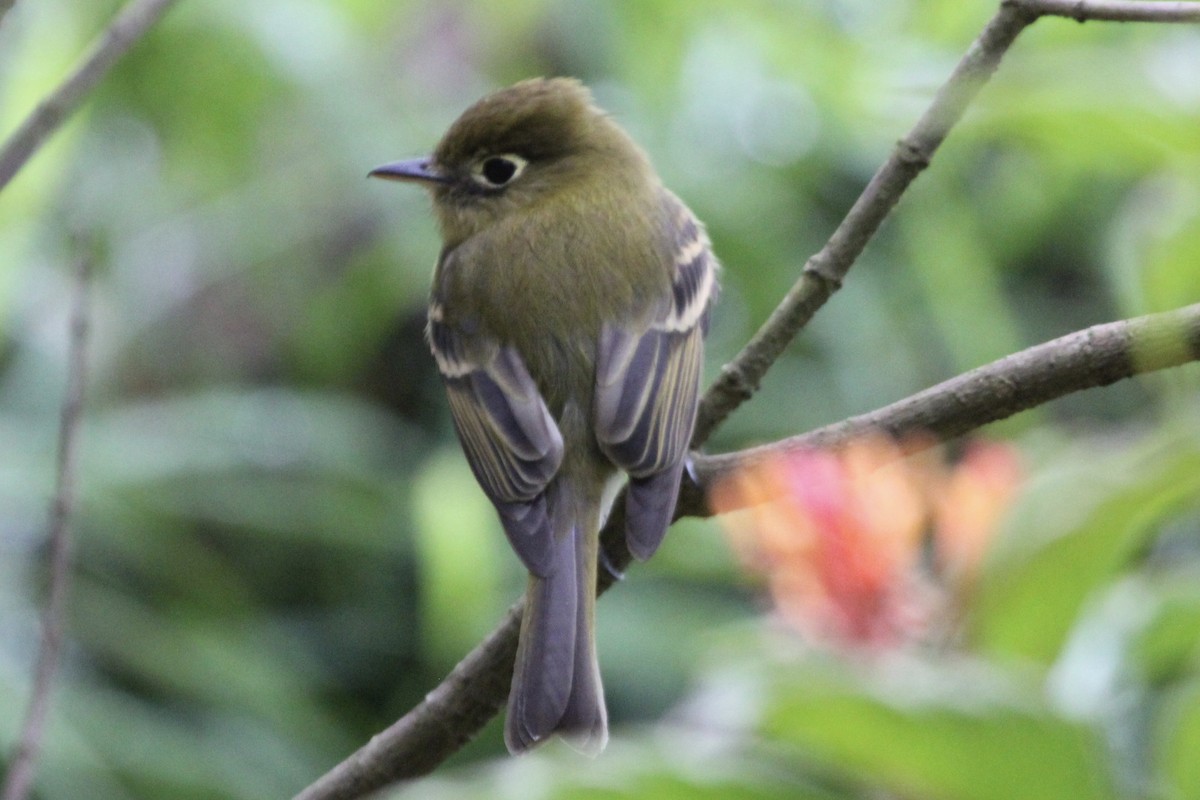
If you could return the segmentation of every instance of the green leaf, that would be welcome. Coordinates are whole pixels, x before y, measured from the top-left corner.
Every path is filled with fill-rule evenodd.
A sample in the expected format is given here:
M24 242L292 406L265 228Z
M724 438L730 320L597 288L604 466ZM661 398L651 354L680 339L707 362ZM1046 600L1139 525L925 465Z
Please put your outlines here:
M1188 570L1176 580L1168 579L1159 592L1159 602L1152 618L1139 632L1131 645L1131 657L1139 667L1141 675L1151 684L1161 685L1177 679L1188 672L1200 669L1200 577L1192 570ZM1156 578L1155 584L1164 582Z
M754 754L713 746L714 738L670 727L664 731L642 731L613 738L602 757L588 761L556 740L522 759L502 758L484 769L462 770L447 777L433 777L386 795L391 800L410 798L417 800L525 800L533 796L542 800L617 800L621 798L651 798L659 800L846 800L858 796L823 787L810 779L779 768L776 760L765 760Z
M953 357L953 366L958 370L971 369L1020 349L1023 343L1014 316L1005 304L996 300L1003 296L999 269L988 243L985 228L989 221L981 218L968 199L931 174L930 181L939 191L930 191L927 183L908 200L908 212L897 220L907 246L915 278L924 288L924 307L931 312L931 323L941 329L943 341ZM937 225L928 224L929 219L937 219Z
M1100 473L1110 482L1116 469L1121 477L1078 521L1058 535L991 565L981 584L972 624L972 635L978 646L987 652L1049 664L1055 658L1089 597L1133 559L1159 529L1160 525L1186 503L1200 499L1200 454L1176 441L1174 449L1160 448L1158 452L1093 469L1091 480L1096 482ZM1088 502L1057 485L1055 502L1061 506L1067 496L1075 504Z
M793 674L781 682L764 721L764 733L809 758L814 757L858 779L876 783L903 796L940 800L1044 800L1111 798L1114 794L1103 748L1090 730L1052 715L1033 698L1007 697L1003 686L986 677L950 673L952 665L933 673L890 668L887 684L872 685L871 681L856 682L850 675Z
M420 556L421 574L421 597L427 646L440 661L453 664L490 630L515 595L503 595L499 587L503 551L508 549L495 512L475 481L459 449L454 446L438 453L421 473L414 486L415 539Z
M1196 679L1167 696L1168 709L1159 727L1159 775L1168 788L1164 796L1179 798L1200 798L1200 750L1200 679Z

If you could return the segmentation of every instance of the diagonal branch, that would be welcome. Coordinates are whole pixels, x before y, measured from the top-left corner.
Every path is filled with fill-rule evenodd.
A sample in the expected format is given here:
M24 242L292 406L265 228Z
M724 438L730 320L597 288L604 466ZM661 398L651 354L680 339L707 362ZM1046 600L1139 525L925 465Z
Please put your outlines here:
M702 400L692 446L699 447L734 409L754 394L766 372L798 332L833 293L902 194L921 171L1023 29L1042 15L1135 21L1200 21L1200 3L1172 2L1141 3L1118 0L1005 0L961 61L926 112L880 168L824 248L806 263L802 276L760 330L721 374ZM871 425L888 430L905 430L917 422L937 436L949 438L1065 394L1200 358L1200 305L1176 312L1093 328L1009 357L889 407L780 443L780 447L829 446ZM523 605L520 600L509 609L499 626L455 667L451 674L410 712L297 795L295 800L353 800L392 783L425 775L469 741L503 705L508 691ZM697 483L685 481L677 514L706 515L702 485L736 466L738 454L696 458ZM623 504L618 500L602 535L611 566L620 571L631 561L623 541ZM604 592L613 581L604 572L597 591ZM1060 369L1067 370L1062 380L1054 379ZM757 449L746 457L762 457Z
M932 435L929 443L953 439L985 425L1078 391L1108 385L1123 379L1200 360L1200 303L1179 310L1094 326L1000 359L881 409L778 442L734 453L695 457L694 480L685 482L677 515L703 517L712 515L704 500L708 488L737 469L772 455L808 448L840 446L872 429L897 436L920 431ZM507 696L523 602L512 605L499 626L477 646L423 702L295 798L299 800L350 800L388 784L425 775L463 745L498 711ZM621 570L631 559L623 547L623 505L618 501L603 534L611 562ZM600 593L614 581L601 581Z
M935 152L1022 30L1036 18L1013 4L1005 2L976 39L911 131L899 141L886 162L880 167L824 247L806 262L801 276L761 328L731 362L722 367L719 378L702 398L692 444L700 447L731 412L756 392L765 374L796 335L839 287L848 272L907 188L929 164Z
M4 188L37 150L79 107L112 66L178 0L132 0L118 15L101 36L94 41L85 55L67 78L47 96L10 136L0 149L0 191Z
M915 126L898 144L887 161L880 167L825 246L805 264L801 277L746 346L725 366L702 400L693 437L693 447L700 447L731 412L755 393L767 371L801 329L840 286L843 279L909 185L929 163L938 147L1000 63L1001 58L1024 28L1041 16L1064 16L1079 20L1174 22L1200 22L1200 2L1142 2L1138 0L1003 0L1001 7L974 42Z
M50 514L49 539L51 554L49 599L43 612L42 633L30 701L14 754L6 773L2 794L3 800L24 800L28 795L43 737L51 690L62 644L71 547L70 525L76 503L77 483L78 443L86 380L86 362L89 327L88 298L90 279L90 257L84 254L78 263L70 321L67 385L61 411L55 487Z

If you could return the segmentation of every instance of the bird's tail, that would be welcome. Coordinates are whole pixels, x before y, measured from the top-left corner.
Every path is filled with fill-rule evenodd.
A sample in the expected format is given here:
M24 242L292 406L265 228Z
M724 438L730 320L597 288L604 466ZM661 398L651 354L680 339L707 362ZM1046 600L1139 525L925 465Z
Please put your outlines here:
M587 509L576 508L561 486L553 516L557 517L553 565L544 578L530 575L505 725L505 740L509 751L516 755L537 746L552 734L560 734L571 746L590 755L598 754L607 743L607 718L594 638L594 619L599 518L598 502L587 503Z

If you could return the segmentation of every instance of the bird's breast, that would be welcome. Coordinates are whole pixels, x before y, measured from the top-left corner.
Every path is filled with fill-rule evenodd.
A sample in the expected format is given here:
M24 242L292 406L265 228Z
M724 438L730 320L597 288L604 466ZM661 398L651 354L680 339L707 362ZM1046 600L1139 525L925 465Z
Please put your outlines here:
M555 416L571 398L589 407L594 380L596 346L603 323L622 324L643 313L655 296L670 292L666 263L654 216L636 203L605 202L575 194L569 202L541 205L524 213L514 214L467 239L442 259L434 285L447 312L463 325L476 325L481 334L517 349Z

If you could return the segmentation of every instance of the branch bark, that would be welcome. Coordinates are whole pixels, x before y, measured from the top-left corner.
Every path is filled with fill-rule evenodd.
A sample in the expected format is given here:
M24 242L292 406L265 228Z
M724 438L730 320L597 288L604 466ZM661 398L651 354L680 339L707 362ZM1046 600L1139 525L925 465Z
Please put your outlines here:
M685 481L676 516L710 517L705 498L708 488L737 470L767 457L803 449L837 447L873 429L897 437L920 431L930 435L929 444L956 438L975 429L1077 391L1108 385L1122 379L1200 360L1200 303L1179 310L1094 326L1000 359L881 409L781 441L734 453L695 457L692 481ZM414 709L301 793L294 800L350 800L397 781L424 776L464 744L500 709L508 693L523 603L519 601L510 608L499 626L454 668L450 675ZM618 572L632 560L623 545L623 506L618 500L602 535L610 562ZM607 574L597 590L602 593L616 580Z
M800 279L736 358L723 367L717 380L701 401L692 446L700 447L733 410L754 395L767 371L800 330L841 285L843 279L905 191L930 162L938 147L1000 63L1002 57L1023 29L1037 17L1014 4L1004 3L969 49L913 128L900 140L885 163L879 168L824 247L805 263Z
M116 61L128 51L162 16L178 0L132 0L119 13L112 23L90 46L87 52L68 77L46 97L10 136L0 149L0 191L4 188L38 149L79 107Z
M986 425L1075 392L1108 385L1130 377L1200 360L1200 303L1177 310L1094 326L1013 354L963 374L883 408L780 441L733 453L697 457L693 468L694 486L680 501L679 516L709 516L702 494L731 473L767 458L807 449L839 447L873 430L901 440L918 433L930 436L930 444L954 439Z
M1200 3L1174 2L1139 3L1122 0L1005 0L935 97L933 103L874 176L823 249L806 262L801 277L764 324L703 396L692 444L698 448L738 406L753 395L768 370L798 332L839 287L846 274L908 186L923 169L1022 30L1041 16L1160 22L1200 21ZM894 434L919 428L945 440L1073 391L1108 384L1125 377L1200 359L1200 309L1200 304L1166 314L1098 326L1039 346L978 369L888 407L763 448L720 456L697 456L693 480L684 482L676 515L707 516L704 489L744 461L764 457L770 450L837 445L873 426ZM500 709L508 693L523 604L519 601L511 607L498 627L454 668L450 675L410 712L296 796L295 800L352 800L392 783L425 775L461 747ZM623 504L619 498L601 536L612 573L601 572L598 593L606 590L631 560L623 542Z
M61 411L55 488L50 511L49 538L51 557L49 599L43 612L42 632L30 701L13 757L8 767L2 793L3 800L23 800L28 796L42 742L52 686L61 650L71 554L70 526L76 504L78 444L86 381L87 344L89 331L88 291L90 283L90 259L85 255L80 258L77 268L70 320L67 385Z
M1140 0L1003 0L1000 8L968 50L934 100L910 132L900 140L887 161L880 167L825 246L805 264L800 278L738 356L722 368L719 377L702 400L691 446L700 447L731 412L756 393L766 372L802 328L841 285L847 273L909 185L929 163L940 144L991 75L1022 30L1042 16L1065 16L1081 22L1088 20L1174 22L1200 22L1200 2L1144 2Z
M1181 23L1200 22L1200 3L1194 1L1170 2L1139 0L1004 0L1008 4L1020 7L1030 13L1040 16L1058 16L1072 18L1082 23L1089 20L1131 22Z

